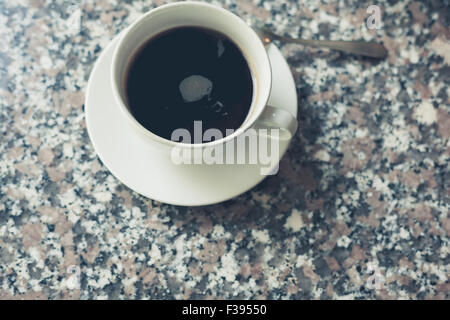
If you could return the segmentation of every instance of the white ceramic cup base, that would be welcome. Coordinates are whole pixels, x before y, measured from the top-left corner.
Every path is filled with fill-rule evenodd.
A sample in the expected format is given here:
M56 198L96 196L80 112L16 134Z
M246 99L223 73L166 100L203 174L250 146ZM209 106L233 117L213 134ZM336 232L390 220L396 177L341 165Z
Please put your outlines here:
M174 165L166 155L156 153L146 140L123 121L123 116L113 97L110 76L112 57L118 38L116 37L104 50L95 64L90 76L86 93L85 112L88 133L96 152L103 163L117 179L134 191L151 199L170 204L189 206L207 205L225 201L245 192L263 180L267 176L261 175L260 165ZM272 89L268 104L284 109L293 115L297 116L297 98L295 84L288 65L278 49L273 44L267 49L272 68ZM290 141L280 141L280 160L287 148Z

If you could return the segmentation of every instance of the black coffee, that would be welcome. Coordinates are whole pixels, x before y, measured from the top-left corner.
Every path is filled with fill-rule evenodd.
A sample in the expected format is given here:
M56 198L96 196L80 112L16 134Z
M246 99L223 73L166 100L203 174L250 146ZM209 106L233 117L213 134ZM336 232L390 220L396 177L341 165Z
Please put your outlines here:
M236 129L240 127L248 114L252 100L253 88L252 76L247 62L239 48L227 37L217 32L207 29L196 27L178 27L162 33L150 39L139 49L132 59L126 74L126 93L130 110L136 119L146 128L157 135L170 140L173 130L183 127L189 131L194 144L194 121L202 121L203 132L210 128L217 128L226 136L226 129Z

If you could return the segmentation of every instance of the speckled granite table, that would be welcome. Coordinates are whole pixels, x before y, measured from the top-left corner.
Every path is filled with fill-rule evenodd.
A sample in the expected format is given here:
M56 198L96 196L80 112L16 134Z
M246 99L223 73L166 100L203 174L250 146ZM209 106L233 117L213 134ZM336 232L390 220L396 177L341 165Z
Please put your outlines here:
M250 22L255 17L271 24L278 32L312 38L381 40L389 50L389 60L378 62L338 53L286 45L281 47L296 79L300 109L300 129L280 166L280 172L238 198L218 205L195 208L176 207L149 200L128 189L113 177L97 158L86 131L83 107L86 83L94 62L111 38L142 13L165 1L87 1L0 0L0 298L70 298L93 299L110 298L197 299L226 298L314 299L363 298L450 299L449 269L450 143L449 86L450 80L449 1L378 1L382 11L382 29L370 31L366 27L368 3L356 1L303 1L259 0L217 1ZM75 18L77 12L82 14L80 29Z

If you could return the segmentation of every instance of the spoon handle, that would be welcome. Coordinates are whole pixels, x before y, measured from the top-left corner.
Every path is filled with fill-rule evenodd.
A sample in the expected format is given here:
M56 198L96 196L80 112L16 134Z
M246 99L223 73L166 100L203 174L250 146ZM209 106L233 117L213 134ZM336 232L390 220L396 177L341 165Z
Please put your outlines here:
M287 42L300 44L313 47L328 48L345 52L377 58L386 58L388 52L383 45L375 42L355 41L340 41L318 40L294 39L286 37L278 36L278 39Z

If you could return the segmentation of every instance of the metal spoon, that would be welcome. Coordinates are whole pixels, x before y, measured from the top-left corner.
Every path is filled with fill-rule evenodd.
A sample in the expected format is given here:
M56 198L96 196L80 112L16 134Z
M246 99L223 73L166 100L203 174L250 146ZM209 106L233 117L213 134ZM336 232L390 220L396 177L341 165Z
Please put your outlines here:
M316 40L296 39L275 34L266 27L253 26L254 30L259 36L265 45L267 45L276 40L289 43L294 43L312 47L327 48L364 56L376 58L386 58L388 53L383 45L375 42L357 41L340 41Z

